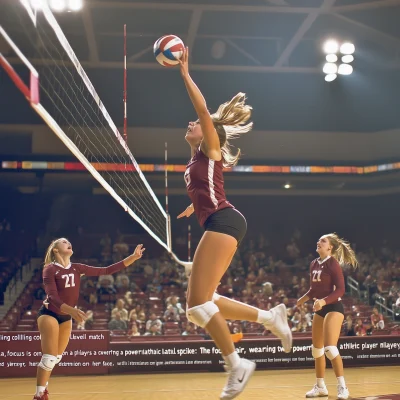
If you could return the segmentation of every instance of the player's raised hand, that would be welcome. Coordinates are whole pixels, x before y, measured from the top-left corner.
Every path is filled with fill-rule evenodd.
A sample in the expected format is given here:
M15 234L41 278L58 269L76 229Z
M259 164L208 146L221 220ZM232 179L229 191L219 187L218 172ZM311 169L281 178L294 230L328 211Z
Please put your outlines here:
M145 250L145 248L143 248L143 244L139 244L135 249L134 253L132 255L135 260L140 259L142 257L143 253Z
M194 211L194 207L193 204L190 204L183 212L177 216L177 219L179 219L183 217L190 217Z
M189 56L189 48L187 47L186 46L180 59L178 59L180 66L180 71L183 78L188 76L189 74L188 62Z

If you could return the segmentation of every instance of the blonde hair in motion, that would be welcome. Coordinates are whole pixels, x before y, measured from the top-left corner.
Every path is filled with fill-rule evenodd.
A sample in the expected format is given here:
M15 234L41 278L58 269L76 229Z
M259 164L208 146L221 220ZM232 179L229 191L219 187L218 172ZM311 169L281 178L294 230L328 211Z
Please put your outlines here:
M211 116L214 123L214 126L219 137L224 167L231 167L237 164L241 154L240 148L236 153L233 152L229 140L238 138L243 134L247 133L252 129L253 123L247 123L251 116L252 108L251 106L245 104L246 99L245 94L240 92L229 101L219 106L218 110L213 114Z
M331 233L324 236L328 238L328 239L333 248L332 251L332 256L342 265L350 265L354 268L357 268L358 262L354 251L348 242L341 238L335 233Z
M58 242L59 242L64 239L62 238L58 238L60 239L53 240L49 246L46 252L44 262L44 266L45 266L52 263L56 261L55 259L54 250L57 246Z

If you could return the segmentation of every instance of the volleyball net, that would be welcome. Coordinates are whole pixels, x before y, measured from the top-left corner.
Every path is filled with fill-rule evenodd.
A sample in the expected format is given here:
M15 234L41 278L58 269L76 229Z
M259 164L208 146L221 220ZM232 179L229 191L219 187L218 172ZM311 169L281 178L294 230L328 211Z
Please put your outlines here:
M3 0L1 8L0 38L3 37L0 56L0 64L34 109L49 127L98 182L136 222L140 224L158 243L171 253L171 239L169 218L146 179L128 146L118 130L50 9L43 1L39 9L33 9L29 0ZM117 171L105 168L105 162L121 166ZM30 79L26 79L23 69L28 70Z

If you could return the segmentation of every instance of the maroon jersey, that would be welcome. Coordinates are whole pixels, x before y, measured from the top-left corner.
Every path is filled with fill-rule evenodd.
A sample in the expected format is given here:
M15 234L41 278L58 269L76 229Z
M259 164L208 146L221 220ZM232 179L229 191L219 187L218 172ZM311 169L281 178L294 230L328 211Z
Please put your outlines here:
M201 226L203 226L208 217L217 211L226 208L234 208L226 199L224 188L223 169L223 160L217 161L208 158L201 150L199 146L194 155L187 165L184 177L188 194L193 204L197 218Z
M65 267L57 263L51 263L44 267L43 272L43 280L44 286L47 296L43 304L51 311L56 313L66 315L60 310L61 304L66 304L72 307L76 306L78 301L80 289L80 279L82 275L92 276L96 276L112 274L126 268L122 261L104 268L94 267L82 264L73 263Z
M324 299L327 305L340 301L345 292L345 286L343 273L339 264L335 258L329 256L323 260L315 259L310 266L310 288L306 295L311 299Z

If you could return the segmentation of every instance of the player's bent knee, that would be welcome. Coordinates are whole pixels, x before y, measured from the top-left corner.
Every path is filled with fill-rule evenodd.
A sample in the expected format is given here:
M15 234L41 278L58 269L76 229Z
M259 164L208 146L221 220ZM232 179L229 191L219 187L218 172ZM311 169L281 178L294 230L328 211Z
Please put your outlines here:
M54 364L57 364L61 361L62 357L62 355L57 355L56 359L56 363Z
M216 292L214 292L212 299L213 302L215 302L219 300L221 296Z
M193 323L203 328L206 326L214 315L219 312L219 308L211 301L207 301L206 303L187 309L186 315L188 320Z
M320 357L324 356L325 352L324 354L324 348L319 348L312 346L312 355L314 359L320 358Z
M56 365L57 357L52 355L47 354L43 354L41 359L38 365L41 368L46 371L52 371L55 365Z
M338 348L335 346L325 346L325 354L328 359L331 360L335 359L339 354Z

